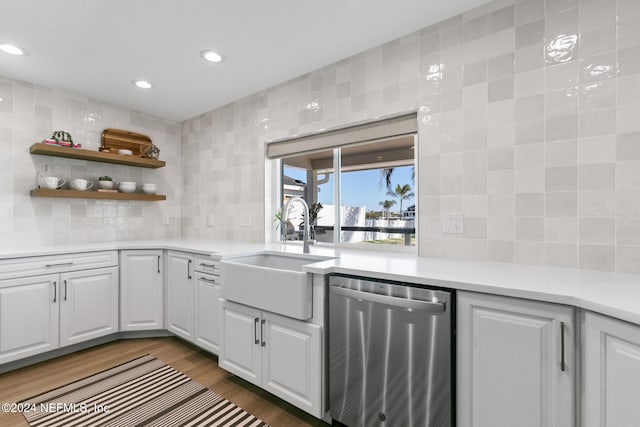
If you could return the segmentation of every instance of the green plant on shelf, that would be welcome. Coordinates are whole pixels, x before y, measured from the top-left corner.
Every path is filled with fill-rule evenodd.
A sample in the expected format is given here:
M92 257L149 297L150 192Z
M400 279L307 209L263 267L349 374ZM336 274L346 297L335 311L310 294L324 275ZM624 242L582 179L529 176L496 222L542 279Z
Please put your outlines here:
M69 142L73 144L73 140L71 136L68 132L61 130L60 131L56 131L52 133L51 139L52 139L59 143L62 142Z

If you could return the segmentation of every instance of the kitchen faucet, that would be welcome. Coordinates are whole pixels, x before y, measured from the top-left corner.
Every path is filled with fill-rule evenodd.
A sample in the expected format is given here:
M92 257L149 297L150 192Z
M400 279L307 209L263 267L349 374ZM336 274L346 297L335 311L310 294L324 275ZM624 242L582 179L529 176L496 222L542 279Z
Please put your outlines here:
M310 213L308 205L304 199L300 197L294 197L287 200L284 206L281 221L282 241L286 243L286 238L287 230L286 226L289 209L290 204L295 201L299 201L303 204L304 216L303 241L303 253L309 253L309 245L313 243L310 239Z

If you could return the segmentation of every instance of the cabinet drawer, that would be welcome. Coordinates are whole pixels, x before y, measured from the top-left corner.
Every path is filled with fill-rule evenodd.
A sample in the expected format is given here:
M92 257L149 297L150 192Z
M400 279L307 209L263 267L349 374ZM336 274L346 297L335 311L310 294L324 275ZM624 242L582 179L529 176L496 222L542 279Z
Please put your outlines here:
M218 260L214 260L210 257L201 255L195 255L194 271L199 272L207 273L212 275L219 276L220 272L220 265Z
M0 280L5 279L31 276L54 273L74 271L97 268L116 266L118 265L118 258L117 251L99 251L97 252L77 253L47 256L29 257L0 260Z

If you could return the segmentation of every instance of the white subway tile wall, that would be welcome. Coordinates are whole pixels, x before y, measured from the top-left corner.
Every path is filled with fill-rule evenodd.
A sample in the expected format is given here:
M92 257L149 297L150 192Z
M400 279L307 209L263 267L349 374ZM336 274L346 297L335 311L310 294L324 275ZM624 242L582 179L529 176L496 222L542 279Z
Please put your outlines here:
M28 83L0 77L0 244L4 249L24 245L58 245L106 241L177 237L181 236L181 215L182 173L180 124L96 102L83 96L37 86ZM160 158L167 161L167 167L154 170L29 154L29 146L47 137L55 130L67 130L76 142L91 150L99 149L102 129L110 127L129 130L147 134L160 149ZM160 193L167 194L167 202L142 202L30 197L30 190L37 186L37 176L39 172L63 178L68 182L73 178L83 178L95 181L102 175L108 175L118 181L153 182L159 185ZM165 215L169 220L169 225L162 225Z
M486 5L303 76L183 123L183 146L185 161L184 236L259 241L263 239L264 146L265 142L414 110L419 112L419 255L438 256L613 271L640 273L640 3L636 0L496 0ZM465 214L465 232L463 236L442 234L439 215L460 211ZM214 227L206 228L206 215L214 215Z
M264 240L265 171L264 156L266 142L413 111L418 111L419 149L417 184L419 188L419 255L640 273L640 2L634 0L498 0L179 124L96 102L86 97L0 77L0 240L5 244L58 244L170 237L227 239L257 242ZM98 149L101 131L108 126L147 133L159 147L168 167L154 170L28 155L28 146L61 128L89 149ZM31 198L29 192L36 184L37 172L46 170L65 179L81 177L94 180L107 173L117 180L158 183L168 201L151 203ZM465 213L464 235L442 234L440 215L453 212Z

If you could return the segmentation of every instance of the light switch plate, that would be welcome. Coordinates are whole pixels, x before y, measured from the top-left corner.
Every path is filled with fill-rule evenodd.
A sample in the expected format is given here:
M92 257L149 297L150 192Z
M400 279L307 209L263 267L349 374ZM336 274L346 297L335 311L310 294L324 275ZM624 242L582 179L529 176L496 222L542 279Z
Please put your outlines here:
M213 227L214 223L214 216L211 214L210 213L207 217L207 227Z
M442 233L449 234L464 234L464 222L462 213L449 213L442 216Z

